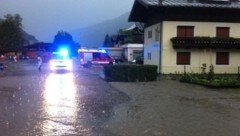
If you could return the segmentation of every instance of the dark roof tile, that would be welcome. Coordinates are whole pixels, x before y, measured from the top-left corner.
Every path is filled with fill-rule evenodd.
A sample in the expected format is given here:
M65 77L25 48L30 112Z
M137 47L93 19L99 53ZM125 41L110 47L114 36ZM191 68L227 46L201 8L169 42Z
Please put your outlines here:
M175 7L195 7L212 8L231 8L229 9L235 8L240 9L240 1L230 2L230 0L198 0L160 0L161 1L162 1L159 5L159 0L144 0L139 0L141 1L147 5L150 6L158 6ZM206 2L207 1L209 2Z

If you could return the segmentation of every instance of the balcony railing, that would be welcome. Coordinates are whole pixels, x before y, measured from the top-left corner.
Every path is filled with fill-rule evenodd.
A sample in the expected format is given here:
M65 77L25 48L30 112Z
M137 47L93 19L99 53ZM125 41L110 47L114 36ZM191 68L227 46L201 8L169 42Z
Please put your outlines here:
M240 38L225 38L207 37L174 37L171 39L174 48L240 48Z

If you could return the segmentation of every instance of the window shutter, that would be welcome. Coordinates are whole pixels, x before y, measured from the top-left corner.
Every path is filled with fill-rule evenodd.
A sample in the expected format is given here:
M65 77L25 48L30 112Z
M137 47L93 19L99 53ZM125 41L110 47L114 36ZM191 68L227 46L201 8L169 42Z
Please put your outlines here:
M194 37L194 27L192 26L177 26L177 37Z
M178 27L177 30L177 37L185 37L185 28L183 27Z
M191 56L190 58L190 52L177 52L177 65L190 65L190 60Z
M229 52L217 52L216 55L216 64L219 65L228 65L229 63Z
M228 38L229 36L229 32L230 28L228 27L217 27L216 30L216 37L221 38Z

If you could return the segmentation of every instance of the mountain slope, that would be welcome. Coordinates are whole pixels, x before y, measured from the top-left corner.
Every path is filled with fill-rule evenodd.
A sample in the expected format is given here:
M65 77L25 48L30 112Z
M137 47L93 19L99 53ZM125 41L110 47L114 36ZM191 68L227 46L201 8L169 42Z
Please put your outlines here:
M70 33L73 37L75 41L79 42L81 46L88 47L98 47L102 45L106 34L112 35L113 34L117 34L118 30L121 29L125 29L131 26L134 23L130 23L129 24L128 19L130 12L128 12L115 19L105 21L101 23L90 26L85 28L69 31Z
M22 33L23 37L25 40L26 42L27 40L28 44L32 44L38 42L38 41L34 36L27 33L26 31L22 30Z

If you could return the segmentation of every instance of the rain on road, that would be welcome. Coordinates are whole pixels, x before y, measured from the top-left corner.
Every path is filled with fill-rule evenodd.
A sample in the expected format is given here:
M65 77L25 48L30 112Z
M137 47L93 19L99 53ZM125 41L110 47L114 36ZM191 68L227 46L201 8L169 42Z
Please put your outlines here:
M37 71L36 65L25 63L21 63L16 67L22 67L19 69L10 70L7 77L0 77L0 135L12 136L19 135L17 136L48 135L102 135L112 135L101 128L102 123L111 117L113 113L112 110L115 105L125 102L129 100L127 96L111 87L108 83L99 78L98 73L100 68L96 68L97 71L82 68L76 67L73 72L62 72L58 73L49 71L46 64L41 72Z

